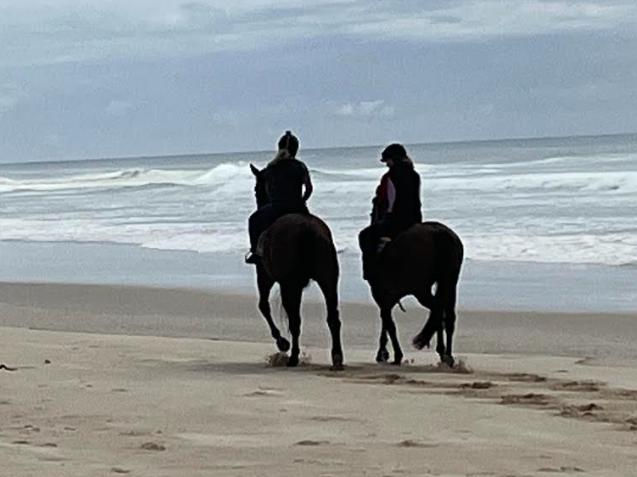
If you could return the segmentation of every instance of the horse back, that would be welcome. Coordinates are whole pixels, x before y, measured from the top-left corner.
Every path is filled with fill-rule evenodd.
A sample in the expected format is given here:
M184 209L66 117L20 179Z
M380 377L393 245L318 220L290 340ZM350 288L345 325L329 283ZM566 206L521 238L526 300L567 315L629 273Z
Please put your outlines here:
M430 287L433 283L443 281L453 284L457 282L464 254L462 242L455 232L445 225L438 222L425 222L415 225L398 235L386 248L383 254L382 263L383 273L387 286L397 291L403 291L407 294L417 292L424 288Z
M315 279L326 273L338 276L338 265L335 248L329 227L319 218L310 214L288 214L281 217L263 233L261 239L263 261L267 272L275 281L296 280L309 281L309 279Z

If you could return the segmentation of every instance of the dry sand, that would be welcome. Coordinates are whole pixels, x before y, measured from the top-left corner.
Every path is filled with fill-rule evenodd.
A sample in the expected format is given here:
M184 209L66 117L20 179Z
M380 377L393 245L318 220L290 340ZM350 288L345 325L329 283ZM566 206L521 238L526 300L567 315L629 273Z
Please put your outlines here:
M267 359L275 350L254 307L254 297L232 297L193 291L63 285L0 285L0 362L7 367L0 369L0 476L262 476L266 475L347 476L632 476L637 475L637 380L634 337L637 321L631 316L460 313L458 352L465 364L455 371L437 367L432 351L406 353L410 363L401 367L373 364L377 329L374 308L364 305L343 306L347 368L342 372L330 372L323 312L311 304L306 311L306 365L296 369L268 366ZM422 322L422 313L397 317L405 348ZM562 330L562 339L553 338L557 330Z

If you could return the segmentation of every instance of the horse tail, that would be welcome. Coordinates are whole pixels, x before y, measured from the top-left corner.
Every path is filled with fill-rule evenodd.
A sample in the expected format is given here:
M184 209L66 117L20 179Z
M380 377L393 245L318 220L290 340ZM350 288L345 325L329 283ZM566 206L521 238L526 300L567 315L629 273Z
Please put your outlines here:
M338 280L339 273L339 269L337 253L329 230L326 225L321 222L316 221L308 223L301 236L299 249L300 253L299 268L300 275L303 279L304 287L308 284L310 279L325 283Z
M434 303L433 307L430 312L429 316L422 331L414 338L414 343L423 343L416 346L420 349L425 346L429 347L430 342L434 335L440 328L443 324L443 315L435 296L433 299Z
M300 237L299 250L300 257L297 263L297 269L299 284L304 288L308 286L315 266L316 254L316 249L317 235L314 229L308 225L303 231Z
M440 223L440 227L436 232L435 237L436 259L436 292L432 299L432 307L427 321L423 329L416 338L420 342L428 346L433 336L443 325L447 314L454 313L454 317L449 317L455 320L456 289L464 254L463 245L459 237L450 229Z

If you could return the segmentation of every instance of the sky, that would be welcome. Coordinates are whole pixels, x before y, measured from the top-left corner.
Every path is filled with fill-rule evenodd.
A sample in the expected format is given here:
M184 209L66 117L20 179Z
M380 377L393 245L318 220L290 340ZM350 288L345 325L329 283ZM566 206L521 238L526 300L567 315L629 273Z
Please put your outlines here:
M216 1L210 0L0 0L0 162L8 162L260 150L272 150L280 134L289 128L300 136L302 147L378 145L393 141L412 143L520 137L604 134L637 131L637 7L635 0L428 0L277 0Z

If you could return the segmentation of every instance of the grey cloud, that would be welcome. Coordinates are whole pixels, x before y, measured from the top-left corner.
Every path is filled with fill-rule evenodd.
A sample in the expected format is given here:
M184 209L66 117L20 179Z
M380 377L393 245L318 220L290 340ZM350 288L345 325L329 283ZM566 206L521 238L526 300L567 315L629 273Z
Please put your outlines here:
M27 97L26 93L19 88L15 85L11 84L0 84L0 115L8 112L12 110L17 106L19 102Z
M432 24L442 23L451 24L455 24L460 23L462 22L462 18L457 16L449 15L432 15L428 17L430 18L429 19Z
M637 5L631 2L609 1L483 0L417 2L412 0L383 2L363 1L318 1L310 5L299 0L274 4L259 1L230 3L214 1L179 2L175 0L101 3L96 1L82 4L64 1L51 5L32 0L4 5L0 11L0 64L44 64L120 57L152 58L203 54L218 51L238 51L264 48L316 38L338 35L375 41L380 38L409 40L418 42L473 41L491 37L524 36L561 32L610 30L621 28L637 29Z
M393 115L395 111L394 107L386 105L384 100L366 100L368 101L352 102L348 102L337 107L334 114L341 116L362 117L370 117L374 116L385 117L389 117Z
M629 131L637 129L634 111L637 107L637 33L634 1L445 1L389 0L381 2L354 0L308 2L297 0L244 0L231 3L211 0L141 0L131 1L24 0L0 4L0 162L28 158L75 158L257 149L268 148L284 129L292 129L302 137L303 147L381 143L396 139L407 142L499 137Z
M105 114L113 116L122 116L126 114L133 108L134 104L130 101L118 100L111 100L108 104L105 109Z

